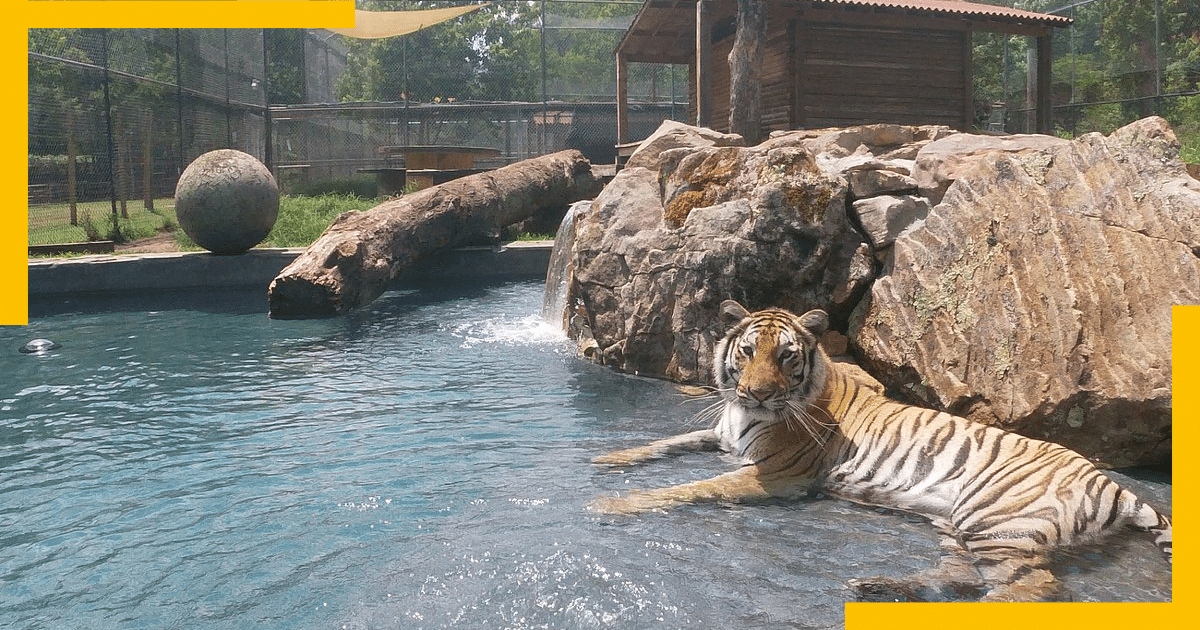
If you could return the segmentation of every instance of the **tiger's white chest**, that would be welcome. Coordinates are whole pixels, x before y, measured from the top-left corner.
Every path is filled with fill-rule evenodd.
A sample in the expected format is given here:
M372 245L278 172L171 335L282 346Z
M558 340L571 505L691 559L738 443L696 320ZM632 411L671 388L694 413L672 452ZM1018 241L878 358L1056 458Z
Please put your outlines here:
M763 439L763 432L770 424L778 421L774 413L761 408L750 409L735 403L727 403L715 430L723 449L749 463L759 459L760 453L766 444Z

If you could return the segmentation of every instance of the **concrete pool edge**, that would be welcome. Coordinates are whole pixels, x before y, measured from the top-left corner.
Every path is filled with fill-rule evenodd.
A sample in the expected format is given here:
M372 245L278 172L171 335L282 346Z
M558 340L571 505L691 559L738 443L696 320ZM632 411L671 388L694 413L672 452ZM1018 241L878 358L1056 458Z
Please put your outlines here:
M232 256L198 252L87 255L73 258L31 259L28 264L29 296L48 296L78 293L148 291L200 288L261 288L265 291L274 277L303 252L305 248L263 248ZM443 280L497 280L544 279L553 247L553 241L509 242L499 246L481 246L449 249L427 257L392 282L400 285Z

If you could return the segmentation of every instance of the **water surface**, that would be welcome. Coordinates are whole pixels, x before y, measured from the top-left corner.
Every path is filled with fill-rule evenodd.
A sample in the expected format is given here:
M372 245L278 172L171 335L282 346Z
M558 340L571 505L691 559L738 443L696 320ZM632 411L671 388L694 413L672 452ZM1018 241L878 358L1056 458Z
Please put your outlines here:
M389 293L363 311L332 320L269 320L262 294L163 294L140 300L85 298L34 303L29 327L0 327L0 628L84 628L822 628L842 625L845 580L870 574L900 575L932 565L937 555L935 534L920 518L828 500L732 507L699 506L637 517L594 516L584 508L591 496L712 476L734 464L714 454L694 454L623 472L609 472L588 463L596 454L682 431L704 403L684 398L668 383L624 376L577 359L569 342L539 319L541 282ZM1059 571L1079 601L1158 601L1170 599L1170 570L1148 539L1133 534L1067 558ZM1165 479L1121 479L1168 513L1171 489ZM46 355L22 355L17 348L40 336L63 344Z

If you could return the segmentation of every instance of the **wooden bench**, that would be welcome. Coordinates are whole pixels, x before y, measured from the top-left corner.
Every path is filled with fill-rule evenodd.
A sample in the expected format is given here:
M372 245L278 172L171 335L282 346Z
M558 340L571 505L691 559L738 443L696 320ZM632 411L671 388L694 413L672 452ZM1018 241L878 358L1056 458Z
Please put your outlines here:
M388 163L388 168L374 170L380 179L381 193L385 187L383 182L385 177L395 178L399 172L400 181L399 190L403 190L406 185L423 188L442 183L465 176L491 170L478 166L477 160L502 156L501 150L485 147L464 147L444 145L407 145L405 146L385 146L378 149ZM391 161L398 157L403 157L404 167L393 166Z

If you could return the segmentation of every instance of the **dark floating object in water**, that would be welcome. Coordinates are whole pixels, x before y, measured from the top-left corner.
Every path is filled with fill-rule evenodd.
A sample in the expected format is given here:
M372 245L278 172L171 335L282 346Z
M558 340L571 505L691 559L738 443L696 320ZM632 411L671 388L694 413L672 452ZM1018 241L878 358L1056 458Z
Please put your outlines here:
M62 347L59 343L46 339L39 338L30 341L19 349L20 352L28 354L47 352Z

